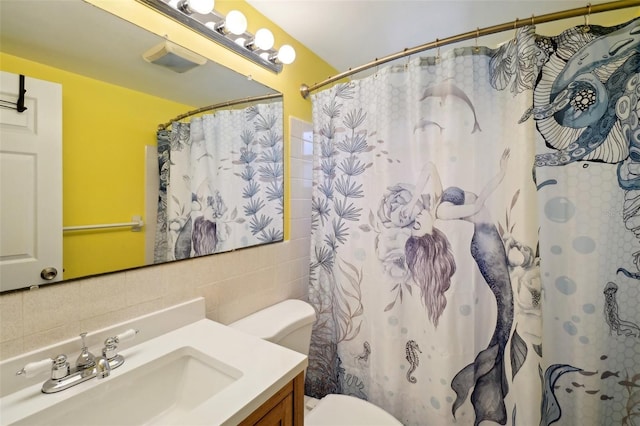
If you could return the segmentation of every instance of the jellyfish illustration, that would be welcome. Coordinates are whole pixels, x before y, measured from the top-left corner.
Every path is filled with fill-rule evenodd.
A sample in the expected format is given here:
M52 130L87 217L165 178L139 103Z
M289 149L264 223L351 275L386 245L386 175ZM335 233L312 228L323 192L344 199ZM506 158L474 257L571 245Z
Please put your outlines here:
M621 320L618 313L618 304L616 298L618 287L614 282L608 282L604 289L605 301L604 309L605 319L610 328L610 334L614 331L619 335L638 337L640 337L640 327L634 323L627 321Z

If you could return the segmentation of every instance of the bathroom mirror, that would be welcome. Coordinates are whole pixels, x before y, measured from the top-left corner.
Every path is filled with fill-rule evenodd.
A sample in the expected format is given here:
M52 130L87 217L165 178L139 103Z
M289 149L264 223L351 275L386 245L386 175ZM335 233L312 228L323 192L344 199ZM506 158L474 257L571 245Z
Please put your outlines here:
M131 227L64 232L63 279L71 279L153 264L153 236L155 220L147 214L156 210L157 194L150 194L146 187L154 186L153 165L157 167L156 134L157 126L181 114L204 106L278 93L272 89L210 60L184 73L178 73L144 60L143 54L165 43L165 37L148 31L81 0L20 1L16 0L0 0L0 69L62 84L63 122L63 223L65 227L80 225L128 222L140 215L145 224L141 232L133 232ZM0 292L22 288L44 283L37 280L26 279L20 282L0 283ZM243 207L229 208L237 223L250 223L240 219ZM238 247L225 246L221 252L258 243L238 241ZM249 108L253 103L228 107L234 110ZM281 103L282 98L277 96L262 103ZM284 223L281 208L277 220ZM233 161L239 152L229 152ZM277 123L282 130L282 114Z

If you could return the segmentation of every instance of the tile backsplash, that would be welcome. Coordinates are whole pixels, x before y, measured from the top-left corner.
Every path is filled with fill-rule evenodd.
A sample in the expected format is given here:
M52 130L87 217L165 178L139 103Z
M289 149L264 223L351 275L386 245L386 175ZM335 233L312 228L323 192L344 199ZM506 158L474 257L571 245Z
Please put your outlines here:
M0 295L0 360L74 337L85 331L90 332L200 296L205 298L207 318L226 324L287 298L307 299L309 264L312 162L311 157L311 125L291 117L290 128L290 203L289 207L290 233L287 241L220 254L98 276L40 288Z

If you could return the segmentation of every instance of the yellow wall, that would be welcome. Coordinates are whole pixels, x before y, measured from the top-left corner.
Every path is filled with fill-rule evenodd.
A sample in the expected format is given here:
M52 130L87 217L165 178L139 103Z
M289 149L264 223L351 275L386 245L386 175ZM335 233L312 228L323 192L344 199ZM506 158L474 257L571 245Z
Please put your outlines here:
M155 145L155 131L157 123L194 107L165 100L6 54L0 52L0 69L62 84L63 92L63 225L68 226L103 223L128 222L134 214L144 216L144 159L145 145ZM144 264L144 232L132 232L128 227L99 231L79 231L65 232L63 240L63 262L65 279L134 267Z
M183 105L30 61L0 52L0 69L58 83L63 86L63 222L64 226L127 221L134 215L144 215L144 145L155 144L156 125L170 117L204 105ZM267 27L274 32L277 46L290 43L296 50L296 61L277 74L256 65L134 1L88 0L90 2L182 45L284 94L285 174L289 169L289 115L311 122L311 103L300 96L299 89L301 83L313 83L337 72L305 47L289 36L243 1L233 0L217 0L216 9L224 14L232 9L241 10L249 20L249 31L254 32L261 27ZM90 232L74 231L65 233L63 244L64 278L68 279L109 271L125 269L144 264L144 232L131 232L128 228ZM289 219L288 214L290 181L285 178L285 239L289 238ZM111 161L111 153L119 152L117 161ZM107 192L99 188L110 187Z

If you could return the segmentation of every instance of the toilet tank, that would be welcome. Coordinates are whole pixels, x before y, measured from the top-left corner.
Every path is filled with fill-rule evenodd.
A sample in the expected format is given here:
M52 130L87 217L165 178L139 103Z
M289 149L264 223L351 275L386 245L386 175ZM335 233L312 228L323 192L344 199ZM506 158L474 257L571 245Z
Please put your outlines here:
M315 310L311 305L301 300L291 299L266 308L230 324L229 326L306 355L308 355L313 324L315 320Z

